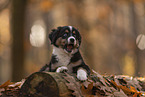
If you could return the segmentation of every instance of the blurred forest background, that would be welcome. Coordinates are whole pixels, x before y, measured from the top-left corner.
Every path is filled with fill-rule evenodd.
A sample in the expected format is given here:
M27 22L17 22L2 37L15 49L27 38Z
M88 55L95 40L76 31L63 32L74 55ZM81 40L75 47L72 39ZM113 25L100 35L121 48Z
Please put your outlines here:
M55 28L59 26L71 25L79 29L82 36L82 40L81 51L83 57L86 63L93 69L98 72L102 74L124 74L134 76L145 76L145 12L145 0L0 0L0 84L10 79L14 81L18 81L34 72L36 72L44 65L49 62L51 56L52 48L49 40L48 35L52 28Z

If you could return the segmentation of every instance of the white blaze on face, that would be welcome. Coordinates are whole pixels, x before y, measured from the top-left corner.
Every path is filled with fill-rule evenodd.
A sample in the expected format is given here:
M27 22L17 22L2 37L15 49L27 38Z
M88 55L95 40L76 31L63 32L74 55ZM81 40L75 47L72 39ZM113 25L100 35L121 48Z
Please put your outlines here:
M71 33L72 31L72 26L68 26L70 30Z
M76 45L76 41L75 37L71 36L68 38L68 43L71 43L71 41L69 40L74 39L74 45ZM71 34L72 32L73 27L72 26L68 26L70 30Z

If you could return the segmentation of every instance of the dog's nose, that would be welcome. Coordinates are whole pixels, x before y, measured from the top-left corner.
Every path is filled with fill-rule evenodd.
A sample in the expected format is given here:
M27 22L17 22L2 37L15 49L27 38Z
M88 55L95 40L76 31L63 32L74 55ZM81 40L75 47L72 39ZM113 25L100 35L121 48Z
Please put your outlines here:
M76 39L72 36L68 38L68 43L70 44L74 44L75 45L76 43Z
M70 42L74 43L74 39L72 38L71 37Z

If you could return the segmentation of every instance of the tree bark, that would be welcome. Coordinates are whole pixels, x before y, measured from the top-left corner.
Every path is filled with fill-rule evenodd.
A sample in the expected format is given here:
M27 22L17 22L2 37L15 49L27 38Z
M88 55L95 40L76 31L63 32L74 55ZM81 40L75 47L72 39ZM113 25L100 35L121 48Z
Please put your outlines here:
M135 11L135 5L134 1L131 1L130 5L131 9L132 16L131 14L132 18L132 29L133 35L132 39L134 39L132 41L134 45L134 52L133 50L135 57L135 76L141 76L140 73L141 64L140 59L141 59L140 56L140 51L136 45L136 38L138 35L138 22L137 13Z
M69 91L65 83L67 83L65 79L62 76L65 74L56 73L48 72L50 73L44 72L37 72L33 74L28 77L26 81L23 85L21 89L19 95L20 93L19 97L29 97L27 96L34 97L67 97L71 96L72 91L71 93L70 89Z
M11 56L12 62L12 80L15 81L21 80L24 76L24 28L25 14L26 4L27 0L12 0L12 6L11 15L12 13L11 19L11 23L12 39L12 52L11 50L12 54Z

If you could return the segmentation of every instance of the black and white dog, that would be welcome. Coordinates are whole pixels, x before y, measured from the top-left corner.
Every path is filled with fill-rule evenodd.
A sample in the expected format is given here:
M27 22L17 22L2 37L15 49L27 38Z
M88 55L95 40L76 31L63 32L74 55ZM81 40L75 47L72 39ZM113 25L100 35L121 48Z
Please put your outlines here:
M49 38L51 41L52 46L53 44L53 51L51 60L49 65L46 64L44 67L42 67L40 71L44 71L57 72L64 72L73 73L77 74L77 78L82 81L87 79L87 77L90 73L90 71L89 67L85 64L79 51L79 49L81 42L81 38L80 34L78 30L71 26L64 26L62 27L58 27L57 29L53 29L51 33L49 34Z

